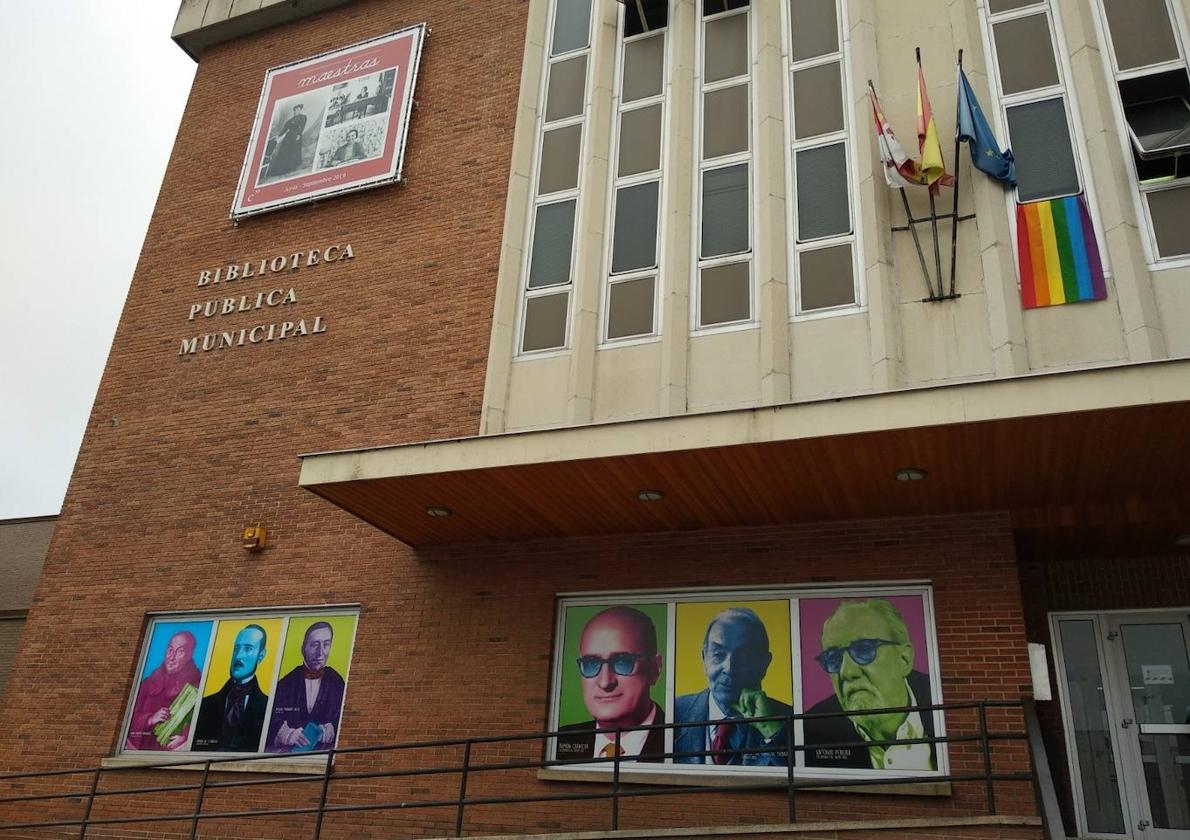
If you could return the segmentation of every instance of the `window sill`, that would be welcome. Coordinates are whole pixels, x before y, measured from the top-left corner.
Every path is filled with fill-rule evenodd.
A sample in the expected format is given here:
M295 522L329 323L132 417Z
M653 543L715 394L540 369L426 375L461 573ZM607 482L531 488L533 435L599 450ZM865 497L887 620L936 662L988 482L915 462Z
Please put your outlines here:
M782 777L747 775L743 774L728 776L718 773L650 771L633 770L622 767L620 773L620 783L653 784L680 786L708 786L728 788L743 786L770 785L776 789L784 789L787 781ZM813 791L856 793L861 794L930 796L947 797L952 795L951 783L945 782L908 782L900 784L848 786L844 781L837 786L814 788ZM571 768L546 768L538 771L537 778L546 781L589 782L608 784L612 783L612 774L603 770Z
M211 766L212 771L304 775L324 775L326 768L326 756L307 759L231 760L222 760ZM204 769L205 759L192 763L179 764L180 758L176 756L163 757L126 755L103 758L100 763L101 768L113 770L133 768L146 768L157 767L164 770L173 770L200 771Z

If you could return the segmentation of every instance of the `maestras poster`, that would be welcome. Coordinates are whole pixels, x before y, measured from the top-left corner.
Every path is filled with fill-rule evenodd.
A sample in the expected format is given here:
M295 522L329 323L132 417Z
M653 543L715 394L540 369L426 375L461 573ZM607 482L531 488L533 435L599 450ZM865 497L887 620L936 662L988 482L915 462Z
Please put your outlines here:
M418 25L352 46L268 70L232 210L233 218L399 179L415 81L425 27Z

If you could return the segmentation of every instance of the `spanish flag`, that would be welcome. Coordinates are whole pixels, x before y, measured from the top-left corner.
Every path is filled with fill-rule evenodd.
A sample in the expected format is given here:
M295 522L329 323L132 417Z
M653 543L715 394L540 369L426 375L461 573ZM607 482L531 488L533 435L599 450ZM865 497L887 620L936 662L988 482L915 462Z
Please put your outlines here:
M952 186L954 182L953 176L946 173L936 123L934 119L920 62L918 62L917 117L917 133L921 157L920 170L933 195L939 195L941 185Z

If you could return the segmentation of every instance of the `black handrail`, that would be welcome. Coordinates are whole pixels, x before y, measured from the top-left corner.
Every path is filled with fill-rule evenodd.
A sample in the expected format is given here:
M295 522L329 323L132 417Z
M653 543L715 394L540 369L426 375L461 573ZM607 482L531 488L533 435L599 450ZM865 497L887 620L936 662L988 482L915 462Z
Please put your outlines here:
M268 761L294 758L287 754L216 758L190 758L141 765L0 774L0 783L13 783L89 774L89 790L0 797L0 805L58 800L83 800L79 819L2 823L0 833L15 829L79 827L78 840L84 840L88 826L188 821L191 840L197 840L200 820L313 815L312 840L319 840L326 814L453 807L455 814L455 837L463 836L466 806L575 801L611 800L611 829L619 829L621 800L652 796L725 792L721 785L683 785L663 784L627 789L622 788L622 756L564 759L547 759L549 742L561 733L550 731L329 749L305 754L326 759L323 773L298 777L211 781L210 774L224 764L251 762L267 773ZM995 782L1032 782L1047 839L1061 837L1061 822L1032 700L990 700L945 704L926 704L885 709L780 715L741 719L740 724L769 721L786 723L785 743L747 749L749 754L786 754L785 777L757 775L754 782L727 788L732 792L785 788L789 823L796 822L796 792L821 788L862 787L919 782L942 783L983 782L988 814L997 815ZM795 754L813 748L857 748L977 742L983 760L981 772L857 778L797 777ZM953 712L975 709L979 730L972 732L880 741L856 740L813 745L797 744L794 737L795 721L887 713ZM579 792L499 796L468 796L468 780L474 773L576 766L588 767L611 764L608 789ZM339 804L328 803L332 784L367 779L415 778L459 773L458 796L446 799ZM296 784L321 782L318 803L312 806L224 811L202 811L209 790L272 784ZM425 768L335 773L335 757L374 753L462 747L461 764ZM185 813L126 816L91 816L96 798L194 790L194 807ZM107 775L175 767L202 769L199 783L101 789L101 779ZM512 744L540 740L544 756L538 761L474 762L473 747L484 744ZM995 772L991 745L1004 740L1024 741L1030 757L1029 771ZM1019 709L1025 718L1025 731L989 731L988 709ZM616 744L625 733L713 726L721 721L710 720L617 728ZM670 751L654 757L671 758L725 756L729 761L739 750ZM593 728L578 734L594 734Z

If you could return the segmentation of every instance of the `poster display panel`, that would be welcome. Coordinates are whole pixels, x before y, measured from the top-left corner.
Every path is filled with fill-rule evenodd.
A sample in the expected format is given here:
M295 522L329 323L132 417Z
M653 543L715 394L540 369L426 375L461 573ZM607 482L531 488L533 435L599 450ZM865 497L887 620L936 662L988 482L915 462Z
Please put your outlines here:
M138 678L131 690L121 742L121 753L169 752L203 752L230 756L271 752L301 753L329 749L337 744L359 611L343 609L329 611L324 608L291 611L161 616L151 620L142 643Z
M425 28L422 24L266 71L264 84L231 213L236 218L399 180Z
M869 742L921 739L945 735L942 713L925 710L865 715L864 711L941 703L937 650L929 585L856 585L828 588L622 593L560 598L555 657L551 727L560 730L548 757L571 762L615 756L668 772L786 774L793 740L797 773L828 778L943 775L947 770L946 745L900 744L868 746ZM625 734L619 728L667 723L672 729ZM583 769L610 768L610 762L581 765Z

